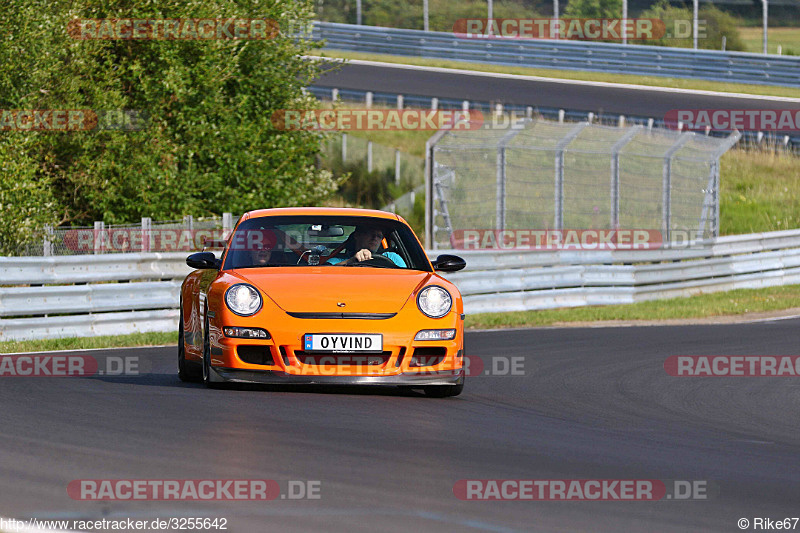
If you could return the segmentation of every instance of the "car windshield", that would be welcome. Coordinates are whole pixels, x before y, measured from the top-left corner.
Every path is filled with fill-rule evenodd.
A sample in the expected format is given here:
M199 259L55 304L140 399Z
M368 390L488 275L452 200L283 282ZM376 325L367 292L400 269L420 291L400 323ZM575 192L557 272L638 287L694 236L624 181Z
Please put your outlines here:
M241 223L228 243L223 269L271 267L341 266L354 267L393 268L431 271L431 266L422 248L410 228L396 220L370 217L323 216L307 215L303 216L267 216L247 220Z

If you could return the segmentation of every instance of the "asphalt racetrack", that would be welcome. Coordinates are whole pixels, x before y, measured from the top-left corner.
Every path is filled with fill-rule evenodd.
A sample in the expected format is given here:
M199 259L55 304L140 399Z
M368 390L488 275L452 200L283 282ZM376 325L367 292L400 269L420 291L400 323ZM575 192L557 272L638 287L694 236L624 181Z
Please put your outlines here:
M458 531L640 531L645 532L736 531L739 518L780 518L800 516L800 383L797 378L670 377L662 366L670 355L798 355L798 319L740 325L518 330L467 334L467 354L485 362L518 356L517 375L473 376L460 397L433 400L415 392L366 393L353 390L262 388L218 391L180 382L176 375L176 349L169 347L84 352L100 360L107 357L138 358L140 376L2 378L0 438L0 517L83 518L225 517L232 532L296 531L387 532ZM707 499L642 501L462 501L454 495L453 486L462 479L647 479L707 482ZM277 481L285 497L290 481L318 481L319 499L256 501L75 501L66 493L69 482L81 479L269 479Z
M721 94L702 94L672 90L666 91L655 88L640 89L626 87L571 83L567 80L535 80L494 76L480 73L466 74L409 69L385 63L380 65L350 63L323 75L312 83L317 86L344 89L367 90L421 96L458 99L587 111L600 115L605 114L651 117L662 120L669 110L690 109L800 109L800 103L797 99L775 100L758 96L738 97Z

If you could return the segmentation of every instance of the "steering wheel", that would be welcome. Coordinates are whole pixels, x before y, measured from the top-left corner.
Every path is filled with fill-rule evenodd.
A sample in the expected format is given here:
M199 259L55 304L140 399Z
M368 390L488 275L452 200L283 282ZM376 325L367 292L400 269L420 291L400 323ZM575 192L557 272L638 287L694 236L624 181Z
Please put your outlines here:
M370 266L384 268L399 268L392 260L385 256L376 254L370 259L363 261L351 263L349 266L353 266L362 267Z

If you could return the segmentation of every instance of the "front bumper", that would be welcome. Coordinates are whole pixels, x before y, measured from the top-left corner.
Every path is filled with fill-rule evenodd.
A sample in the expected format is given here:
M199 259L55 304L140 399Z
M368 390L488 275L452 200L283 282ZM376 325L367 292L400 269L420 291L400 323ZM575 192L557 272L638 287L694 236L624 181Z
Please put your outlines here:
M464 369L423 372L414 372L389 375L303 375L291 374L281 371L259 370L244 370L228 368L211 367L211 380L217 382L301 385L347 385L370 386L408 386L413 387L447 385L457 385L464 382Z

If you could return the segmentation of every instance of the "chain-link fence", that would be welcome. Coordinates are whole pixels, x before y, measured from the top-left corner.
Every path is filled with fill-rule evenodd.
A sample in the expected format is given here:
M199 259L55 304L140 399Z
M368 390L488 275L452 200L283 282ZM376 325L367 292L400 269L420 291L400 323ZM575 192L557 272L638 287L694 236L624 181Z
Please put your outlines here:
M47 226L18 249L16 256L55 256L118 253L184 251L189 252L202 250L206 246L214 246L218 245L209 241L224 239L234 227L235 217L229 213L224 213L222 217L195 218L188 216L179 221L153 221L149 218L143 218L140 225L121 224L111 225L98 220L93 226L79 226L54 228Z
M413 187L420 185L424 182L424 158L412 155L395 148L376 143L363 138L344 133L332 137L324 143L321 151L324 166L331 167L336 160L343 163L362 162L370 172L374 170L383 171L392 170L396 184L409 184Z
M739 138L738 132L726 138L709 137L692 133L636 126L619 128L588 123L564 123L538 119L524 119L509 129L452 130L440 133L432 139L429 153L433 196L427 233L432 248L452 247L455 233L465 230L489 230L640 229L659 231L664 242L669 242L671 231L680 230L698 239L717 237L719 228L719 159Z

